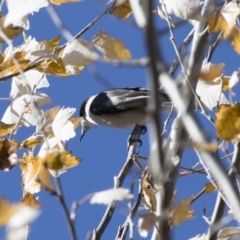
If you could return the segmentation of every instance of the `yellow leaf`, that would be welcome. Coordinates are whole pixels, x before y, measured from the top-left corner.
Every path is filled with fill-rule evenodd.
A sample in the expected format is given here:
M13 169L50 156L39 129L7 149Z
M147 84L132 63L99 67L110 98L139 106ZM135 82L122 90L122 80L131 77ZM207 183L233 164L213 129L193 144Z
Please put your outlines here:
M21 143L21 148L30 148L40 145L42 145L43 141L43 139L41 138L36 137L33 137L29 138L25 140Z
M125 60L131 58L131 52L127 49L124 46L124 42L120 40L107 35L105 31L101 30L103 31L98 32L93 38L93 42L95 47L104 55L106 59L116 59Z
M60 36L58 36L54 38L49 41L43 40L42 42L45 46L49 47L49 52L51 53L54 49L57 45L58 47L58 45L60 41Z
M56 5L59 5L65 3L79 2L81 0L51 0L52 3Z
M14 204L10 205L7 201L6 199L1 198L0 201L0 225L4 225L8 223L8 222L14 214L15 214L19 211L22 206L21 204Z
M57 107L54 107L45 111L45 113L46 117L52 120L54 120L54 119L59 111L60 110L60 106L55 106Z
M240 54L240 33L239 29L235 26L232 30L230 35L229 38L235 51L239 54Z
M121 19L125 19L129 18L129 17L132 12L132 10L129 2L128 0L126 1L122 4L121 5L114 8L110 13L115 15L116 17Z
M144 214L139 216L138 225L138 229L140 236L146 238L148 234L148 232L157 224L155 223L159 220L159 216L158 218L155 214L152 213L148 213L150 214Z
M240 235L239 232L239 228L237 227L226 227L228 228L224 228L219 231L218 236L218 240L221 240L234 239L232 240L237 239L235 240L239 239Z
M204 65L201 71L200 76L201 80L210 81L214 80L216 78L220 77L222 75L223 69L225 65L224 63L218 64L216 64L208 63Z
M39 181L38 180L38 175L42 167L42 160L39 156L32 158L28 155L24 155L23 158L23 162L26 162L22 164L21 163L20 169L21 167L22 175L22 181L23 187L25 192L28 192L33 194L39 192L41 187L41 185Z
M193 147L197 149L198 150L211 152L215 152L218 148L218 146L217 142L205 143L198 143L194 142L193 145Z
M67 168L71 168L76 166L77 165L81 162L81 159L75 156L72 156L71 153L66 151L64 152L57 150L52 150L54 151L49 151L46 155L43 161L44 166L47 168L55 170L59 170L63 168L63 167Z
M156 190L154 186L150 180L146 177L144 177L142 181L142 200L141 198L142 203L146 209L147 209L154 212L156 209L156 195L155 197Z
M36 198L30 193L26 193L22 199L21 202L30 207L34 208L38 208L42 206L42 204L40 204Z
M64 153L60 151L56 150L57 151L52 151L47 153L44 158L43 163L45 167L51 169L55 170L59 170L62 169L62 168L64 164L65 153Z
M240 129L240 104L236 103L238 104L231 105L223 104L221 105L216 113L216 120L215 124L220 138L225 140L234 141L238 139L239 139Z
M41 62L39 66L36 67L37 70L46 74L49 74L57 76L68 76L72 75L71 73L66 70L63 62L61 58L57 58L59 59L46 59L45 61Z
M17 124L6 124L0 121L0 136L4 136L12 133L13 130L15 125Z
M14 167L16 165L17 161L17 157L16 153L17 149L17 144L13 141L5 139L0 139L0 169L3 170L8 171Z
M13 74L19 73L20 70L24 70L28 68L29 66L30 61L23 58L25 57L27 53L25 52L17 52L11 56L5 56L5 53L2 53L0 59L1 60L3 60L0 63L0 78L6 77ZM13 60L14 57L17 62L18 62L18 65L15 65L15 63Z
M72 156L70 152L65 152L64 164L65 168L71 168L76 166L82 161L79 157L73 156Z
M0 28L2 32L2 33L6 35L6 38L10 39L14 39L16 37L21 33L22 33L24 29L21 27L15 27L11 24L7 26L4 25L5 17L7 16L4 16L1 12L0 15ZM0 37L0 43L1 43L5 42L5 40Z
M51 180L52 175L49 173L48 169L47 169L44 167L42 167L39 172L38 177L41 184L41 187L49 191L53 191L54 190L54 186Z
M206 185L205 183L205 191L206 193L210 193L216 190L215 186L211 183L207 183Z
M222 31L223 33L222 34L225 39L229 39L230 40L235 51L239 54L240 54L240 32L236 25L235 24L236 19L240 13L238 5L235 3L231 3L231 2L227 4L223 6L223 7L219 12L215 12L207 21L208 25L208 29L209 33L213 33Z
M179 225L185 221L186 220L192 219L193 217L194 210L190 210L189 207L191 205L192 201L193 198L191 196L190 198L182 200L180 203L175 206L170 214L170 221L173 226L175 226Z
M83 119L82 117L70 117L69 120L70 121L72 122L74 126L74 130L76 130L76 127L77 129L79 125Z

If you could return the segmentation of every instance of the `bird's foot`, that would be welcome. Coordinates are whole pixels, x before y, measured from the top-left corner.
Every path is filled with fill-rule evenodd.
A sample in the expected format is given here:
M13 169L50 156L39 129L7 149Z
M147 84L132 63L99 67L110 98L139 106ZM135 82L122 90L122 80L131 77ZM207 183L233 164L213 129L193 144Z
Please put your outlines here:
M147 131L147 130L146 126L142 125L136 125L134 129L128 139L128 151L129 149L129 148L132 144L136 142L139 143L139 147L143 146L142 145L142 140L140 138L141 135L146 133Z

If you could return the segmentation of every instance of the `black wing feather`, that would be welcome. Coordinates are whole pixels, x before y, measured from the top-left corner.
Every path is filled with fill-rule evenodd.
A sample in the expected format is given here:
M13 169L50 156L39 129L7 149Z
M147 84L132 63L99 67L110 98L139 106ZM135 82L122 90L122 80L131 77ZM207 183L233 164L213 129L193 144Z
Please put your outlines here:
M123 111L130 110L137 107L142 107L147 105L148 91L147 89L141 88L124 88L120 89L111 89L107 91L105 91L100 94L96 96L92 102L90 110L93 114L98 115L113 113L118 113Z

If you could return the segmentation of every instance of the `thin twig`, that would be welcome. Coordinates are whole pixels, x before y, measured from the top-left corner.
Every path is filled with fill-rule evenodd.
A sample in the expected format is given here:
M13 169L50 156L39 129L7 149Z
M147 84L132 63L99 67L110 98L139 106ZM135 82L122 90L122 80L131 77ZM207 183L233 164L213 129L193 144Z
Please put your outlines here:
M206 60L206 62L210 62L214 51L219 43L222 36L222 32L220 32L215 42L211 45L210 45L208 53Z
M130 144L126 161L115 180L114 184L114 188L118 188L121 187L125 178L129 172L133 165L133 161L132 159L134 154L135 154L138 142L136 141L131 141ZM92 240L99 240L107 227L113 215L115 209L118 202L117 201L113 201L113 202L109 204L101 221L97 228L93 231L92 238ZM134 129L134 131L130 137L130 138L135 140L139 140L143 130L141 126L139 126Z
M194 29L192 29L185 39L184 39L180 45L180 46L178 50L179 54L182 59L184 52L184 51L187 45L189 44L193 37L194 33ZM170 68L169 73L170 75L174 75L174 74L177 69L177 66L178 68L180 61L179 63L179 58L180 57L176 56Z
M138 197L136 202L132 208L127 218L127 219L123 225L119 227L119 229L117 235L116 240L124 240L126 237L130 224L129 222L133 219L139 207L141 202L142 192L142 185L140 181L139 186Z
M92 21L84 28L78 33L69 41L72 41L80 37L87 31L95 24L104 16L108 13L112 11L115 7L116 0L114 0L112 5L111 6L106 8L103 12ZM66 46L67 43L65 43L65 44L61 46L57 49L58 51L62 49Z
M77 240L75 229L73 222L70 217L70 214L67 208L67 206L64 198L61 184L60 179L58 176L56 179L55 177L56 189L56 193L54 192L51 193L55 193L54 195L57 197L63 210L65 217L67 221L68 226L71 237L72 240Z

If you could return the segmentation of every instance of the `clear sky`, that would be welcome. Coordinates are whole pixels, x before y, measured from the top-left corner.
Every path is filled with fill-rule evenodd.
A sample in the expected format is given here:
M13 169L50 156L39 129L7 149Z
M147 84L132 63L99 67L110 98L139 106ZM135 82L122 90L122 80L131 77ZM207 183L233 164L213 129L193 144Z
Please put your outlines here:
M88 194L97 191L113 188L113 177L118 174L127 156L127 138L133 129L121 130L108 129L103 127L92 128L86 135L80 144L79 140L81 128L76 129L77 136L69 141L67 149L83 160L78 166L61 175L61 179L65 199L69 208L73 201L79 200ZM44 110L56 106L60 106L76 108L75 116L78 116L80 106L85 98L111 87L140 87L148 85L148 71L144 68L110 66L101 63L97 63L92 66L86 67L78 76L62 77L47 76L50 84L49 88L41 89L42 92L47 93L52 100L50 104L45 105ZM32 226L29 238L36 240L69 239L69 234L65 218L58 200L47 192L43 190L37 194L42 205L41 214ZM106 15L83 35L84 40L91 41L94 35L101 30L105 30L108 34L124 41L125 45L131 52L134 59L145 56L144 35L137 27L132 16L127 20L121 20L112 15ZM65 26L72 35L76 34L96 17L103 12L106 1L102 0L86 0L81 2L62 5L58 7L54 7ZM202 217L204 208L206 208L206 214L210 217L216 194L204 195L191 206L195 211L195 219L185 222L173 230L174 239L183 240L193 237L206 231L208 226ZM54 24L46 9L42 8L39 12L29 16L30 29L25 33L39 40L49 40L60 34L62 45L66 42L58 28ZM77 210L76 228L78 239L85 239L86 235L96 227L100 221L106 207L102 205L91 205L87 202ZM21 173L18 164L11 172L0 172L0 196L5 197L11 202L19 202L22 196L21 181ZM207 182L205 175L195 174L191 176L180 178L177 184L177 193L176 202L199 193ZM237 70L239 66L239 56L232 49L229 42L225 41L219 45L221 50L216 52L213 57L213 63L226 62L225 75L231 75L232 71ZM115 211L113 219L102 238L106 240L115 239L118 227L125 220L128 210L126 202L120 202ZM167 63L171 64L175 56L168 34L160 38L160 46ZM182 166L191 167L197 162L197 157L189 146L184 154ZM188 24L174 31L178 46L192 27ZM134 167L123 185L129 189L131 181L137 183L140 175L138 168ZM142 137L143 144L138 150L140 155L148 157L149 153L148 133ZM11 79L5 82L1 82L0 93L0 98L9 96L11 83ZM21 129L15 137L18 141L25 139L34 131L33 127ZM210 137L214 132L199 113L205 134ZM155 18L158 28L167 28L166 24L156 14ZM6 101L0 101L0 116L3 114L8 104ZM107 80L107 85L94 75L94 69ZM23 40L21 34L12 43L21 44ZM137 232L137 226L134 225L136 239L141 239ZM0 240L4 235L4 230L0 228ZM234 91L239 92L239 86ZM134 185L137 193L138 186ZM23 151L19 151L20 158ZM138 217L143 211L136 214ZM3 49L6 47L4 43Z

